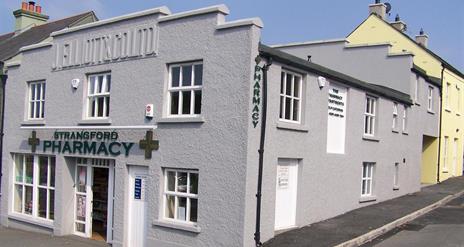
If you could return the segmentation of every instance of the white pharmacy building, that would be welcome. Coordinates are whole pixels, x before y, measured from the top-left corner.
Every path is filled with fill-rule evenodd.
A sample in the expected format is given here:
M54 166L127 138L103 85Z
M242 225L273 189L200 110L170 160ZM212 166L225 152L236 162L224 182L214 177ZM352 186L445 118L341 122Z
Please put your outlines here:
M418 121L413 112L407 112L412 104L409 95L354 78L260 44L263 25L260 19L226 20L229 10L224 4L180 13L172 13L165 6L57 31L44 42L22 48L20 60L5 65L8 73L6 88L0 221L3 226L57 235L75 235L123 247L166 246L254 246L256 241L265 243L281 230L307 225L361 207L417 191L420 187L420 131L411 127ZM258 182L262 185L262 196L259 205L256 196ZM260 163L262 167L262 182L258 180ZM392 121L396 121L397 132L392 131ZM260 220L256 231L258 210Z

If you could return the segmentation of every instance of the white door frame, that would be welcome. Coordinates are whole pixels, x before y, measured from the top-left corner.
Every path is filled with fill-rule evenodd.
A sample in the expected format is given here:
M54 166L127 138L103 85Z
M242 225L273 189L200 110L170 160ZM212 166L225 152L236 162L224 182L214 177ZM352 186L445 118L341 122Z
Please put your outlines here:
M108 160L85 158L81 159L86 159L90 162L82 163L76 163L75 168L74 201L73 224L74 234L83 237L90 238L92 233L92 226L93 192L92 188L93 186L93 180L94 168L102 168L109 169L108 174L107 219L107 237L106 243L112 243L113 237L113 214L114 192L114 160ZM78 221L76 213L76 203L77 195L86 195L86 217L85 221ZM86 177L87 181L86 186L86 192L78 192L77 189L78 180L79 178L77 173L79 165L81 167L86 167ZM85 233L82 233L76 230L76 223L85 223ZM98 164L101 162L94 162L97 160L102 160L105 165Z
M299 159L279 159L278 161L276 175L276 185L275 189L276 193L275 204L275 215L274 230L281 230L291 228L296 226L297 205L298 191L298 187ZM283 203L287 205L286 210L283 210L282 202L280 202L278 196L280 190L287 189L290 194L287 199L291 200ZM290 224L286 225L280 225L281 221L278 214L283 212L287 212ZM283 170L279 172L279 167L288 167L287 171Z

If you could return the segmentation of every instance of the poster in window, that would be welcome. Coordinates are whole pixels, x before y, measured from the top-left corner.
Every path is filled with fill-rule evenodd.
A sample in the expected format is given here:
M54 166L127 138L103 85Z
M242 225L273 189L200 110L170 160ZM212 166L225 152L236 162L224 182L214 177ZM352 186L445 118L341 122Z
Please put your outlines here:
M78 219L85 219L86 213L86 197L84 196L77 196L76 215Z

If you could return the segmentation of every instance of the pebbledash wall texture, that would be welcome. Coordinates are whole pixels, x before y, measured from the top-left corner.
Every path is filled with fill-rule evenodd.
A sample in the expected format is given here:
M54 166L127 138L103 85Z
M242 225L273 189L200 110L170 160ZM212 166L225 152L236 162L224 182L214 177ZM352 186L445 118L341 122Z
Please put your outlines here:
M50 233L58 236L74 234L95 239L98 233L115 246L254 246L260 122L253 113L262 113L262 73L267 73L268 97L261 216L261 242L274 237L276 230L304 226L361 207L417 191L420 187L420 171L422 144L419 140L420 131L412 127L392 133L392 108L395 102L399 107L398 127L406 120L409 127L419 123L416 113L402 120L401 110L412 105L409 94L369 83L260 44L261 21L257 18L226 22L227 6L220 5L171 15L165 6L56 32L52 41L23 48L21 62L8 65L3 163L1 225ZM97 232L96 203L90 201L82 208L84 197L96 197L96 186L86 185L93 194L81 194L81 186L86 186L85 177L96 183L97 172L82 178L80 167L95 168L83 164L86 159L94 161L104 160L109 167L106 233ZM55 164L54 186L50 174L42 185L42 159L48 159L48 174L52 173L51 163ZM271 64L267 72L257 70L255 59L259 54L262 60L258 65ZM38 84L46 86L41 97L30 88ZM154 109L154 118L146 117L147 104ZM76 133L86 133L94 138L78 138Z

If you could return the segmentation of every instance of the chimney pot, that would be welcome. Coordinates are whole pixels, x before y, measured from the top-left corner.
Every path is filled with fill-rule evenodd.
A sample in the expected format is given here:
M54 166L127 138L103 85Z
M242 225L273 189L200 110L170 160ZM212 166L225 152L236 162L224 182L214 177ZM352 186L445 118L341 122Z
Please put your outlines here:
M424 35L424 33L423 28L421 28L419 33L420 35Z
M22 2L21 9L26 10L28 10L28 3L26 2Z
M400 21L400 17L398 13L395 18L395 22L396 22Z
M377 4L373 4L369 5L369 12L370 14L374 13L375 14L384 20L386 20L386 8L387 8L385 4L383 3L375 3Z
M416 43L417 43L422 46L427 48L428 44L428 38L429 38L427 34L426 35L422 28L421 29L419 33L420 34L415 37L416 39Z
M38 5L36 6L35 7L35 12L39 14L41 13L42 7Z
M34 8L35 2L31 1L30 1L28 6L28 10L32 12L34 12Z

